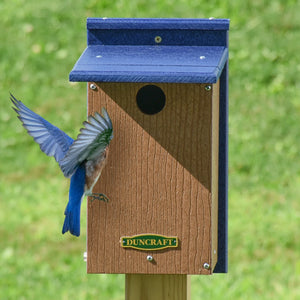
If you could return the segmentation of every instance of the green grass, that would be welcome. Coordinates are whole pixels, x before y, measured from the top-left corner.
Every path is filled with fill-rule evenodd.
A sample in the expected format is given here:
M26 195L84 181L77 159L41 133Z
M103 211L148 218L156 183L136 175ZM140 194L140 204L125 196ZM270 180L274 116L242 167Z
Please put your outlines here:
M229 275L192 276L192 299L300 299L299 219L300 169L299 157L300 141L300 86L299 82L300 10L299 0L268 0L210 1L197 0L124 1L95 0L61 1L5 0L0 3L0 25L2 29L0 39L0 160L0 256L1 260L0 277L0 299L124 299L124 275L86 275L82 254L85 250L85 204L82 213L82 235L79 239L60 234L68 191L68 180L64 179L54 160L45 156L20 125L8 99L10 91L36 111L75 138L86 115L86 87L84 83L68 83L68 75L75 62L85 47L86 40L85 17L189 17L194 18L211 17L231 19L230 39L229 198Z

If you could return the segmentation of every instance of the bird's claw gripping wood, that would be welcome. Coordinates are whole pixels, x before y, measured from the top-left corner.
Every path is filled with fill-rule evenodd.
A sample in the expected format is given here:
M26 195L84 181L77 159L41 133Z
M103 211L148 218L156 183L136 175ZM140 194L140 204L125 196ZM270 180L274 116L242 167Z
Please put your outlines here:
M109 198L104 194L100 193L94 193L90 195L91 199L91 201L97 200L107 202L109 202Z

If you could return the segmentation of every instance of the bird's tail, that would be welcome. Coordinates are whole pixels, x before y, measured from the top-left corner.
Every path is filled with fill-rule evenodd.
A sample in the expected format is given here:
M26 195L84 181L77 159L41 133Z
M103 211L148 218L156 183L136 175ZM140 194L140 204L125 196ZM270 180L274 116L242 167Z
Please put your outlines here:
M79 166L78 168L71 178L69 194L69 201L65 210L65 218L62 231L63 234L68 231L73 235L78 236L80 235L80 214L82 198L84 197L85 174L85 170L84 166Z
M81 200L76 206L70 207L70 201L68 204L65 210L65 218L62 231L63 234L69 230L72 235L79 236L80 234L80 218Z

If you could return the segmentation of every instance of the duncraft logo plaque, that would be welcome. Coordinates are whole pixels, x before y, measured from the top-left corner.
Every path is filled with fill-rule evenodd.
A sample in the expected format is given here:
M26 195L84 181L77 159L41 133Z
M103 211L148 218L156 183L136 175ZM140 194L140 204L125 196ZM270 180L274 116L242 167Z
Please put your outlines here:
M178 237L171 237L155 234L139 234L141 235L137 235L129 237L121 237L120 244L121 242L121 247L126 248L130 248L147 251L152 250L160 250L168 248L177 248L178 246Z

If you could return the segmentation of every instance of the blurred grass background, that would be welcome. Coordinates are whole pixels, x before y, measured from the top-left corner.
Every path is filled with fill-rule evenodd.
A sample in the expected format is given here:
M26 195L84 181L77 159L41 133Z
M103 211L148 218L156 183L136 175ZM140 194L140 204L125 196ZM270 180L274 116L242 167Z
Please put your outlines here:
M229 158L229 271L228 275L192 276L192 299L300 299L300 264L299 221L300 167L299 160L300 138L300 86L299 82L300 62L299 58L300 40L300 5L298 0L245 0L229 1L179 0L131 1L89 0L65 1L2 0L0 4L0 80L1 84L0 95L0 259L0 299L124 299L124 275L87 275L82 257L85 247L85 203L82 212L82 236L78 239L69 235L61 236L64 209L67 202L69 181L64 178L54 160L44 155L24 130L11 107L9 91L35 111L68 133L71 137L76 137L83 121L86 117L86 83L68 83L68 75L74 64L86 46L86 17L133 17L230 18L230 75Z

